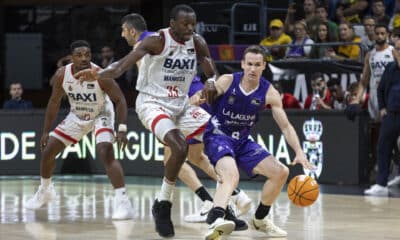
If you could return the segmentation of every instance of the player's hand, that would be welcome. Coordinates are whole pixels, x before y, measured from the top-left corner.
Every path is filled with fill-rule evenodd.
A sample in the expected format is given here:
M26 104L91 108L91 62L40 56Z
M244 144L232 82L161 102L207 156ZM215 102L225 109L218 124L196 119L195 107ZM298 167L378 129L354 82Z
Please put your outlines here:
M305 168L310 170L314 170L317 168L313 164L309 162L306 156L302 150L300 153L296 154L296 155L294 159L291 164L292 165L300 164Z
M117 132L116 135L117 148L122 150L123 149L126 147L128 141L126 136L126 132Z
M75 78L81 82L79 83L83 83L84 81L88 81L88 82L92 81L96 81L98 79L97 74L98 69L85 69L78 72L79 73L74 74L74 78Z
M40 141L40 150L43 151L47 145L49 138L49 133L43 133Z
M204 96L203 91L200 92L195 94L190 97L189 102L191 105L195 105L198 106L206 102L206 100Z
M205 97L206 102L209 104L213 104L215 101L218 95L217 89L215 85L215 81L207 80L206 84L205 85L203 90Z

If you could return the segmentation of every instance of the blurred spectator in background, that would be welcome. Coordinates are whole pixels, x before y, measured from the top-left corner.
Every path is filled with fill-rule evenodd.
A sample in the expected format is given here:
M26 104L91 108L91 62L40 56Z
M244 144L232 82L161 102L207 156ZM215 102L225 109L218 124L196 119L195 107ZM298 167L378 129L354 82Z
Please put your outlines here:
M315 40L318 33L320 24L323 23L327 24L328 30L332 38L335 39L335 42L338 38L338 27L336 23L328 19L328 14L327 9L325 5L319 4L316 8L315 16L319 21L317 30L316 35L310 35L314 38L312 39Z
M100 64L102 68L106 68L108 66L112 63L114 62L114 53L113 49L109 46L105 45L107 46L103 46L101 50L101 57Z
M284 31L290 35L294 35L293 34L295 30L295 22L300 20L304 20L307 24L308 25L313 26L316 20L315 15L315 11L317 3L316 0L304 0L303 3L303 9L302 9L304 13L300 13L299 8L301 8L301 6L295 2L299 2L298 1L294 1L290 2L285 20Z
M298 99L291 94L283 91L282 85L281 85L280 81L274 81L272 83L274 87L279 93L281 97L282 101L283 108L286 109L302 109L302 107ZM267 105L267 108L270 109L270 107L271 106Z
M271 56L269 59L265 59L269 62L273 60L281 59L285 57L286 49L286 47L281 47L277 46L273 47L270 46L285 44L290 44L292 40L290 36L289 36L283 32L283 22L279 19L274 19L270 22L269 27L269 32L270 36L268 36L261 41L260 44L262 46L268 47Z
M365 16L363 19L363 23L365 35L361 38L361 47L363 51L365 53L373 48L375 44L375 27L376 23L375 19L371 16Z
M337 5L336 12L336 18L339 23L349 22L350 23L361 23L361 20L366 11L368 7L368 1L366 0L340 0Z
M397 41L398 40L400 39L400 28L394 28L396 29L392 29L394 30L390 33L389 42L390 45L394 45Z
M3 109L14 110L26 110L31 109L33 108L32 103L31 101L22 99L23 92L23 88L21 83L17 82L10 84L10 92L11 99L3 103Z
M315 39L316 43L322 43L337 42L337 39L334 34L330 31L329 32L329 27L327 22L321 22L319 25L317 38ZM334 53L337 49L337 46L333 46L325 45L321 46L314 45L312 48L310 55L311 58L317 58L317 59L329 57L329 53L333 51Z
M344 59L359 60L361 51L359 44L361 40L359 36L355 35L354 30L354 29L351 23L347 22L339 24L339 27L340 41L344 42L349 43L351 42L356 44L347 45L349 44L339 46L336 54L334 51L329 52L329 56L334 59L342 60Z
M312 93L308 95L305 101L304 108L305 109L315 110L326 109L331 109L331 105L332 101L331 94L328 88L327 87L323 74L319 72L315 72L311 77L311 85Z
M376 20L376 24L380 24L388 26L390 21L390 17L386 15L385 10L385 5L384 0L373 0L372 3L372 15L375 19Z
M362 93L359 99L356 98L358 98L357 94L358 96L360 86L358 82L352 82L348 87L348 94L347 105L351 104L358 101L362 109L366 109L368 108L369 94L365 91Z
M349 92L344 91L341 85L340 86L340 81L337 79L331 79L328 83L328 88L331 94L332 101L331 105L332 109L337 110L344 110L346 107L348 103L349 98Z
M311 51L311 45L305 46L302 45L309 44L313 44L314 42L313 40L309 38L306 31L307 27L307 26L304 20L300 20L302 21L297 21L295 24L295 39L291 41L293 42L290 44L295 46L290 46L288 50L287 49L286 57L289 58L304 58L309 56Z

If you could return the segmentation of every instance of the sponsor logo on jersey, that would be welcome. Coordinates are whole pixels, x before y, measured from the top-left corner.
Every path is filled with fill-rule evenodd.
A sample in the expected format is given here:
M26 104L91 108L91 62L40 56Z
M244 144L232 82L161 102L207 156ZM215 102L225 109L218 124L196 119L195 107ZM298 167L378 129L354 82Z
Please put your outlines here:
M385 68L385 66L390 62L386 61L376 61L378 62L373 62L371 63L371 67L372 69L381 68Z
M235 96L231 95L232 96L229 96L228 100L228 104L233 105L235 100Z
M68 93L68 96L74 100L75 101L92 102L98 101L95 93L79 93L73 94L75 93Z
M87 84L87 89L94 89L95 87L95 85L93 84Z
M189 48L191 49L187 49L187 53L190 54L195 54L195 49L193 48Z
M256 106L260 106L261 102L261 100L256 98L255 98L251 100L251 104L255 105Z
M195 59L176 59L166 58L163 65L164 68L173 69L179 69L184 70L182 69L193 70L195 67Z
M183 82L185 81L185 77L183 76L164 76L164 81L179 82Z

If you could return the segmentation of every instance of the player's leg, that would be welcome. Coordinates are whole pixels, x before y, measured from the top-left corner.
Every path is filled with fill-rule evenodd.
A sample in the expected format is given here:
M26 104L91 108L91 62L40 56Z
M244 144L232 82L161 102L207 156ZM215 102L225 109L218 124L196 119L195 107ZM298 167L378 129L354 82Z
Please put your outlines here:
M101 132L97 127L95 132L96 138L96 149L97 155L104 165L106 173L110 180L115 192L114 205L112 219L119 220L132 218L133 212L132 206L126 191L124 179L124 174L123 170L119 161L115 159L114 155L114 151L112 143L114 140L112 126L108 126L111 128L107 128L105 132L103 127Z
M368 189L364 191L364 194L370 195L383 196L388 196L389 192L387 185L390 170L390 166L392 151L396 143L397 138L399 133L398 122L398 116L391 113L387 113L389 114L385 117L384 116L381 126L380 132L377 149L378 157L378 172L376 180L376 184L373 185Z
M172 193L175 187L175 182L182 165L187 157L187 150L188 148L185 137L175 124L175 120L170 117L176 113L171 109L176 105L172 106L170 102L164 102L160 99L141 93L140 92L136 100L136 111L140 120L147 129L151 130L156 137L171 148L171 154L164 168L164 176L160 192L155 201L152 208L152 213L155 221L156 229L160 236L165 237L170 237L174 236L174 228L171 219Z
M200 198L203 203L200 211L195 214L185 216L184 220L187 222L205 222L207 215L209 211L212 207L212 198L207 189L203 186L196 173L193 169L189 164L185 162L182 166L178 176L178 178L194 192ZM165 146L164 157L164 162L165 164L171 153L171 152L169 147ZM190 149L191 144L188 148Z
M287 236L287 232L274 225L272 221L268 217L271 206L276 199L279 195L287 179L289 172L288 168L285 166L271 155L270 155L259 163L254 169L253 173L255 174L262 175L268 177L268 179L265 183L262 190L261 200L251 221L252 227L259 231L263 232L269 237L283 237Z
M207 156L204 153L204 144L200 142L195 142L195 144L189 144L188 159L189 161L198 167L210 177L217 182L218 182L217 176L215 170ZM231 200L234 205L235 215L240 216L246 214L250 210L252 201L243 190L237 188L232 192Z
M26 208L35 210L41 207L45 204L55 199L56 195L52 182L51 178L56 165L55 156L65 149L65 147L73 143L77 143L79 139L83 136L80 128L76 123L73 117L70 113L56 128L52 133L51 131L47 144L41 154L40 169L41 179L41 183L37 191L33 197L28 200L25 204Z

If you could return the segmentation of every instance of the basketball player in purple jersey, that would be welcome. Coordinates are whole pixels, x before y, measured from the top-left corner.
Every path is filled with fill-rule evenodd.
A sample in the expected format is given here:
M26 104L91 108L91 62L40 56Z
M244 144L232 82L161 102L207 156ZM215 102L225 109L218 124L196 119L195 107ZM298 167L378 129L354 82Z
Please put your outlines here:
M271 206L280 193L287 179L289 172L288 168L271 155L268 151L249 138L251 129L258 120L258 112L263 110L267 104L270 104L273 116L277 124L296 155L292 163L299 163L308 169L314 167L309 163L302 149L297 135L293 127L288 120L282 106L281 98L278 92L266 79L262 77L262 73L266 66L264 50L260 46L254 45L248 47L244 52L241 66L244 71L220 76L215 83L211 82L207 84L206 95L207 101L213 103L211 117L205 131L203 139L205 146L205 151L222 182L216 190L213 209L209 213L207 219L210 229L206 235L206 239L218 239L222 236L230 234L234 228L234 223L228 220L224 220L225 209L229 200L230 194L238 185L239 177L238 167L245 171L249 176L260 175L268 177L262 191L260 204L249 224L255 229L263 232L269 237L286 237L287 233L272 223L267 217ZM218 98L207 90L207 88L216 88Z

